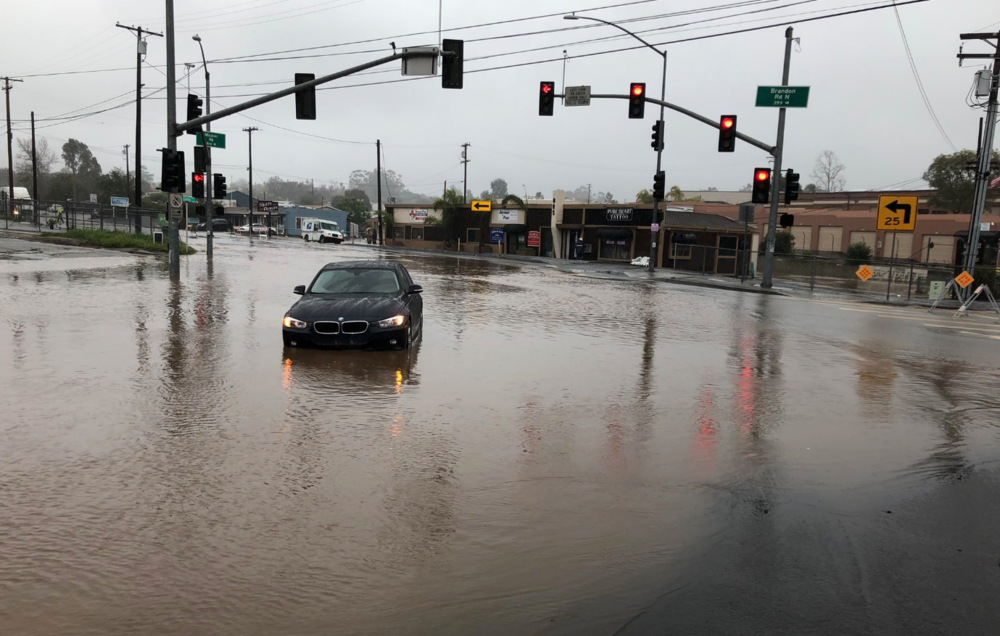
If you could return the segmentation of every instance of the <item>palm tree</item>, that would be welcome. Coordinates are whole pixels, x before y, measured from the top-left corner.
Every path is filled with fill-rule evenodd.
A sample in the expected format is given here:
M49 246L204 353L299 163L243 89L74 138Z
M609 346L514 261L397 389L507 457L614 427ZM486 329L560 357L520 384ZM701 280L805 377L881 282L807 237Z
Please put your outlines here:
M434 208L441 212L440 219L432 220L428 217L428 222L433 225L440 225L444 231L444 238L446 243L456 243L461 238L471 219L471 213L468 204L463 201L462 195L452 188L444 191L443 196L434 202Z

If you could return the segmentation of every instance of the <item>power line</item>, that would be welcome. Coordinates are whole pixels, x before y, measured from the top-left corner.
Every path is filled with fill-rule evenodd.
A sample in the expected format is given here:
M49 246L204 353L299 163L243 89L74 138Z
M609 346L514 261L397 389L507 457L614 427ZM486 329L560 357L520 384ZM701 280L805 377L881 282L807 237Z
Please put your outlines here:
M898 10L895 6L895 1L893 5L894 12L904 47L911 70L919 92L926 108L934 124L944 139L951 148L953 152L957 152L958 148L956 146L948 136L938 118L932 106L924 88L911 52Z

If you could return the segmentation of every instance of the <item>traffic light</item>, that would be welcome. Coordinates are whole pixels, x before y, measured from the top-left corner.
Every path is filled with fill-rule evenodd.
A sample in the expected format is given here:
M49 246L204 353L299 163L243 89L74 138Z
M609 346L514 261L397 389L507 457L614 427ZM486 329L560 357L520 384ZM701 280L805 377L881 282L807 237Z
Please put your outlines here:
M316 120L316 109L315 86L295 93L296 111L296 119ZM296 85L302 84L311 81L315 79L315 75L310 73L296 73L294 76L294 81Z
M794 227L794 214L783 213L779 218L779 223L780 227L785 228Z
M463 88L463 58L464 40L443 39L441 44L442 56L442 87L446 88L459 89Z
M800 175L791 169L786 170L784 204L788 205L792 202L798 199L800 189L799 178L800 180Z
M733 152L735 149L736 135L736 125L737 117L734 115L725 115L720 118L718 149L719 152Z
M184 167L184 153L180 151L165 149L159 149L162 154L161 167L161 191L168 192L185 192Z
M206 173L206 152L204 146L194 146L194 172L201 173Z
M654 174L653 197L655 201L662 201L665 197L665 171L659 171Z
M213 173L213 199L224 199L227 195L227 190L226 179L224 175L217 173Z
M645 96L645 83L631 83L629 94L629 118L644 118Z
M771 168L755 168L754 173L752 187L752 203L769 203Z
M550 81L540 82L539 103L539 116L552 116L554 107L554 97L555 93L554 82Z
M187 116L186 121L190 121L198 118L202 116L202 108L203 100L194 94L187 94ZM195 134L202 131L201 125L199 125L186 131L189 134Z
M193 172L191 176L192 188L191 196L200 199L205 197L205 173Z
M659 120L652 125L651 146L654 150L659 151L663 150L663 127L664 121Z

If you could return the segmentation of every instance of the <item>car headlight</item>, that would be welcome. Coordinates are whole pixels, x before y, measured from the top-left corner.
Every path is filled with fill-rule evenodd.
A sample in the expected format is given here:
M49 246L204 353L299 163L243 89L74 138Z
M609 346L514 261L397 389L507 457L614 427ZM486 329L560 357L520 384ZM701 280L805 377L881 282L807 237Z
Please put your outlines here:
M294 318L286 315L283 320L283 324L286 328L290 328L303 329L307 327L308 323Z
M402 326L405 322L405 315L396 315L396 316L382 320L377 322L378 327L397 327Z

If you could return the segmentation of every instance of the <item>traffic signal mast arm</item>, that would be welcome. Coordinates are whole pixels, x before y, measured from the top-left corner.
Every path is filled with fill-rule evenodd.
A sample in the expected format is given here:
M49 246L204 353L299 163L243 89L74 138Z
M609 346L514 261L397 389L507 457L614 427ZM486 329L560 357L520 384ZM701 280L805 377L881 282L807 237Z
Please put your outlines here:
M699 121L709 126L714 130L718 131L719 125L719 119L710 119L680 106L653 98L647 96L644 101L663 106L667 108L681 113ZM770 145L737 131L734 136L773 155L777 150L776 146ZM601 94L591 94L590 99L630 99L631 95ZM565 94L555 94L554 98L564 98Z
M319 85L388 63L396 60L405 59L437 57L440 53L428 51L404 51L312 80L301 84L297 84L273 93L181 123L175 124L175 135L196 129L205 124L281 98L296 93L310 90ZM445 55L455 55L446 51Z

